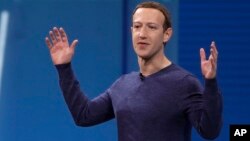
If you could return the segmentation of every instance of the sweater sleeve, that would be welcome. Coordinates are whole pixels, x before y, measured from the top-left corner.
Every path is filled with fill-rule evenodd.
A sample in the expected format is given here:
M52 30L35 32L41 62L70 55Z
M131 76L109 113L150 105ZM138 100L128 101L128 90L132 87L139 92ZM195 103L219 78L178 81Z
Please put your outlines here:
M98 124L111 119L115 117L114 116L111 99L110 98L108 90L99 96L93 99L94 100L89 100L84 93L80 90L80 86L73 72L71 65L71 63L66 64L56 65L56 68L58 72L59 76L59 81L60 87L63 93L64 98L67 105L76 124L76 125L81 126L90 126Z
M185 101L183 107L185 107L185 110L189 120L193 126L201 136L207 139L212 139L216 138L219 134L222 126L222 97L220 91L219 91L216 79L205 80L205 87L203 88L197 79L193 77L190 77L187 82L186 87L187 85L188 95L185 96L184 101Z

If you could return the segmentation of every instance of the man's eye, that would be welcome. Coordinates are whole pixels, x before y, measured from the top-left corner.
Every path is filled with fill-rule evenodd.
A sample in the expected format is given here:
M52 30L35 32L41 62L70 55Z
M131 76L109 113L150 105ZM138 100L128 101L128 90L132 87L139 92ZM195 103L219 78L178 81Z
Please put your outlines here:
M157 27L155 26L149 26L150 29L157 29Z
M137 29L141 26L138 25L134 25L134 28Z

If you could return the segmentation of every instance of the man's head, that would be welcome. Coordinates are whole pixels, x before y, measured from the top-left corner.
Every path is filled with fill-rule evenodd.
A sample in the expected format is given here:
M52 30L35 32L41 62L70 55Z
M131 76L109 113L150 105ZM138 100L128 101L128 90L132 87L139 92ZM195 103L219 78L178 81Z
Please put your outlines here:
M146 58L150 58L154 56L155 56L155 54L163 53L164 48L163 50L165 44L167 43L170 38L172 34L171 22L170 21L169 14L165 7L158 3L154 2L143 2L136 7L133 13L132 21L132 25L131 29L132 33L132 37L134 49L136 53L139 57Z
M144 2L137 5L133 12L133 16L137 10L137 9L142 8L150 8L159 10L164 16L165 18L163 25L163 28L164 32L167 28L171 28L172 26L170 18L170 15L168 11L164 6L159 3L151 1L147 2Z

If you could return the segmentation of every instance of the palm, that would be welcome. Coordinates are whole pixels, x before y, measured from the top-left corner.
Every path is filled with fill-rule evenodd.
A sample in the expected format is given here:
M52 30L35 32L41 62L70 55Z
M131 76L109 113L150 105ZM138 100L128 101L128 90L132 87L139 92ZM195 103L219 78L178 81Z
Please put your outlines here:
M52 61L55 65L59 64L63 64L71 62L74 53L74 49L77 42L77 40L74 40L70 47L68 41L66 34L62 28L59 29L59 30L56 28L54 28L52 33L52 31L49 32L52 43L50 41L48 37L46 37L46 43L49 49L50 49L50 53L52 60Z
M201 62L202 74L206 77L204 78L208 78L210 76L214 76L212 68L212 65L210 61L206 60L206 61Z
M200 50L201 64L201 68L203 76L207 79L212 79L216 77L217 65L218 52L217 50L214 42L212 42L210 51L211 53L207 61L206 58L206 54L203 48Z
M70 48L68 47L70 46L62 42L59 42L55 44L50 50L51 57L54 64L61 64L70 62L71 59L73 55L73 50Z

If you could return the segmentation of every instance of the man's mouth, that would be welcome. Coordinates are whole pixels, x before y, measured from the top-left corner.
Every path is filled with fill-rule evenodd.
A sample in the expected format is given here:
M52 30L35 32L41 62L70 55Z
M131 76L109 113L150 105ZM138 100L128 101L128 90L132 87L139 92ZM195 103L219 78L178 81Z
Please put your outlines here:
M146 42L139 42L136 44L141 45L145 46L150 44Z

